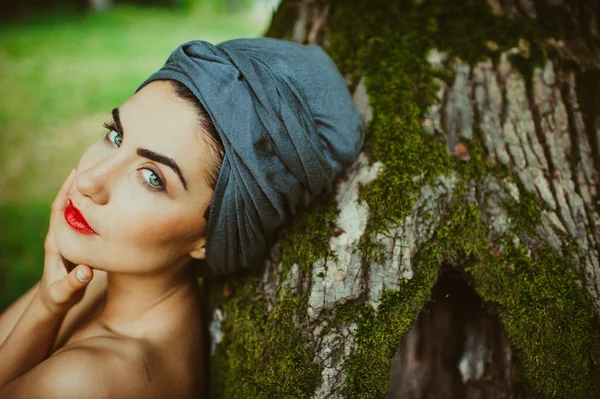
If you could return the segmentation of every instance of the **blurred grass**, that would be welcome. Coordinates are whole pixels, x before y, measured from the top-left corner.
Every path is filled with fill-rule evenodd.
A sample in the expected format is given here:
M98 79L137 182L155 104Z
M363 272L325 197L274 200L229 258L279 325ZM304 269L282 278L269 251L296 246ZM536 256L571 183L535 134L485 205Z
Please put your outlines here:
M5 308L35 283L41 276L44 257L42 248L48 225L49 206L26 204L24 205L3 205L0 209L0 251L0 279L2 286L0 293L0 310Z
M43 260L43 241L48 228L49 207L59 187L89 144L105 134L101 124L110 118L110 110L125 101L145 78L160 67L179 44L189 40L200 39L215 43L234 38L262 36L271 15L264 5L227 14L224 7L216 7L212 4L180 10L127 6L119 6L108 12L79 14L63 11L32 17L29 21L0 26L0 153L0 277L0 310L4 309L37 281L41 276Z

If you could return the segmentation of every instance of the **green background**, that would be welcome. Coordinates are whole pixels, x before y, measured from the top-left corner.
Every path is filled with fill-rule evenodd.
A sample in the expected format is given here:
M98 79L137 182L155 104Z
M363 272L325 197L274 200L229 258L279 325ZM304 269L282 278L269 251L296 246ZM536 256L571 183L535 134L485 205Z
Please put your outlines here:
M23 16L0 24L0 310L6 308L41 277L43 266L43 242L47 231L50 205L58 189L87 147L106 133L102 124L110 119L110 110L124 102L144 79L162 65L170 53L180 44L189 40L200 39L215 43L238 37L261 37L267 27L276 2L265 0L249 0L234 2L212 0L198 1L186 0L186 7L172 8L118 4L106 12L76 11L67 8Z

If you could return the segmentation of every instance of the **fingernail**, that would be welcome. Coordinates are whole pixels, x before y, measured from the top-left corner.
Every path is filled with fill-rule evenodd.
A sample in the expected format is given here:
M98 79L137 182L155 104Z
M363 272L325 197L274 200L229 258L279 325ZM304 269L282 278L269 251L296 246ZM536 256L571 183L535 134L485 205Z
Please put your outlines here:
M84 283L88 281L90 277L87 275L85 273L82 268L81 268L77 270L76 275L79 280Z

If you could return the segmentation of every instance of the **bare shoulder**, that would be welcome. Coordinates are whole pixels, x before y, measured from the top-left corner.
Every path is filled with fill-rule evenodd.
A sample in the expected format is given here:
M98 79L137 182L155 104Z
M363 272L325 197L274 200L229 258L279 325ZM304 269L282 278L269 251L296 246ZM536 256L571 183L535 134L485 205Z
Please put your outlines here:
M164 398L169 391L161 379L164 371L160 369L160 362L151 348L137 340L108 337L95 337L58 352L18 379L10 383L2 392L3 396L14 398L82 397L91 398Z

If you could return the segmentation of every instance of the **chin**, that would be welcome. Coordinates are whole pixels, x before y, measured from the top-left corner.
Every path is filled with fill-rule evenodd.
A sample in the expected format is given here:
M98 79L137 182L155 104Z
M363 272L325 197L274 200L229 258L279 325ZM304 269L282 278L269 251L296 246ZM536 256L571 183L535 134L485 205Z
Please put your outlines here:
M81 264L85 264L91 267L95 267L90 263L97 263L92 261L89 256L92 252L89 247L82 239L81 234L73 230L67 225L61 225L57 230L55 234L55 242L59 252L66 261L72 265L66 264L69 271L75 266Z

